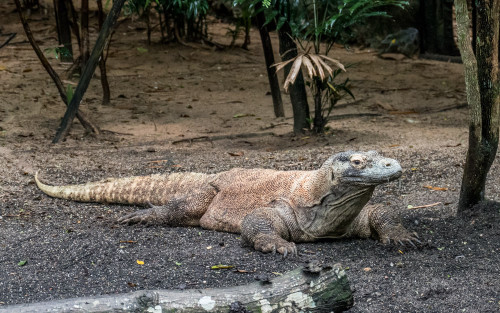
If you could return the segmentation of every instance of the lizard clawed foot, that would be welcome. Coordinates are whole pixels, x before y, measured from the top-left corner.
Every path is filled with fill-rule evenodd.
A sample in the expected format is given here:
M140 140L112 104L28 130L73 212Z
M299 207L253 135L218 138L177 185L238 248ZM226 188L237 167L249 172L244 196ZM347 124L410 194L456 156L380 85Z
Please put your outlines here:
M394 227L389 230L387 230L384 234L380 236L380 241L385 244L390 244L392 241L400 245L405 246L408 244L417 249L416 243L421 245L422 243L418 238L417 233L406 230L402 225L397 225L399 226Z
M156 208L154 206L152 207L153 208L140 210L124 216L118 219L117 222L120 224L150 224L153 222L157 220Z
M288 256L297 256L298 252L295 243L286 241L280 237L276 237L267 235L263 235L256 239L254 243L254 248L259 251L266 253L271 253L275 254L277 252L285 258Z

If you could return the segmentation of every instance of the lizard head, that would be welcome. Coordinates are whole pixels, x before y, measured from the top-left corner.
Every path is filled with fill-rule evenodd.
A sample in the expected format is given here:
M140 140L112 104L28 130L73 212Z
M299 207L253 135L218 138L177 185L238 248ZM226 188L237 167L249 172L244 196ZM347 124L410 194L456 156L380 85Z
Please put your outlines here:
M384 157L375 151L362 152L358 151L342 152L332 156L324 165L331 170L331 178L333 183L369 186L374 186L397 179L402 175L402 169L398 161Z

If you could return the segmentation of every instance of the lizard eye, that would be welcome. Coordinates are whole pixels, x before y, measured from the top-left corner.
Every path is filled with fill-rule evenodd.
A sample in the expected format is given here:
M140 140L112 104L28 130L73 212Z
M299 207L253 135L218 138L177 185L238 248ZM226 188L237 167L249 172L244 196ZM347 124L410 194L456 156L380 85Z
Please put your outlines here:
M353 155L351 158L351 164L352 166L357 168L361 168L365 166L366 160L364 156L360 155Z

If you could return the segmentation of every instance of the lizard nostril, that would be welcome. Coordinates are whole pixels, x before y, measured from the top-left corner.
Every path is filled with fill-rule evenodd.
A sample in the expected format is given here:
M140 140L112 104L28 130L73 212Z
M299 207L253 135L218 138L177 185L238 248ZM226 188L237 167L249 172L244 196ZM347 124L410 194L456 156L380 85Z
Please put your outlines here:
M392 166L392 165L389 161L387 164L386 162L386 167L388 167Z

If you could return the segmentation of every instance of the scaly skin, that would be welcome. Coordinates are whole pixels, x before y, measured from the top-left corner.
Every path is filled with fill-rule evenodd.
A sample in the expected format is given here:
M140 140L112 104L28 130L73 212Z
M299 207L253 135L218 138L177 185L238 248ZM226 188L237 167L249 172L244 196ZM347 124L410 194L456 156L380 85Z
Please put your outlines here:
M418 242L414 235L405 230L401 224L393 219L387 210L380 206L365 206L377 185L397 179L401 176L401 167L396 160L386 158L373 151L365 152L348 151L333 155L316 171L280 171L265 169L245 169L237 168L216 174L180 173L111 179L79 185L51 186L44 184L35 176L36 183L42 191L53 197L85 202L117 203L143 205L150 205L149 209L141 210L120 218L119 222L125 224L141 223L174 226L200 226L207 229L238 233L257 250L264 252L278 252L285 255L298 253L294 242L310 242L320 238L375 237L384 242Z

